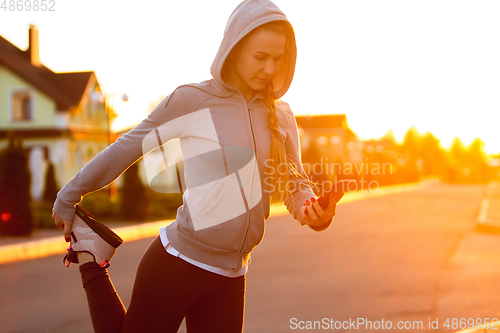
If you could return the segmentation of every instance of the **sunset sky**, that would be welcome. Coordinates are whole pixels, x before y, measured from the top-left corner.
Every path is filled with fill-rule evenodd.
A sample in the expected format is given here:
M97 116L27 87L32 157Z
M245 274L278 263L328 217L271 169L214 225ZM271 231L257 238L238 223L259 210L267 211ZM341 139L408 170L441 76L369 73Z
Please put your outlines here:
M476 136L484 140L486 153L500 153L500 0L471 1L451 0L362 0L274 0L295 28L298 52L295 77L291 87L283 99L290 104L295 114L346 114L349 126L362 139L379 138L391 128L399 141L412 124L422 133L429 131L438 137L444 147L448 147L454 137L458 135L467 146ZM131 1L105 0L69 1L55 0L54 12L0 11L0 35L23 50L28 48L28 24L38 25L40 37L40 57L43 64L56 72L94 70L104 90L118 97L125 93L130 97L127 103L115 101L118 117L114 125L115 130L135 125L149 114L151 107L181 84L202 81L211 78L209 69L221 41L228 17L240 1L236 0Z

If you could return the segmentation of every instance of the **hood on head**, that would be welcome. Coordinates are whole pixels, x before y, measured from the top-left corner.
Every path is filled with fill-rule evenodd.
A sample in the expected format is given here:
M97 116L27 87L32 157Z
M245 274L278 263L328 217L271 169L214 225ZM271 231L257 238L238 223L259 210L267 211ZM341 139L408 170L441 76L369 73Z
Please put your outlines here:
M259 26L269 22L281 20L289 22L285 15L274 3L269 0L245 0L237 6L229 18L224 33L223 39L211 67L211 74L218 83L226 88L231 89L229 85L222 80L222 70L224 63L230 52L239 41L250 32ZM291 23L288 37L290 43L290 47L282 62L280 69L273 78L273 86L277 98L281 98L289 88L293 78L296 60L296 46L295 37Z

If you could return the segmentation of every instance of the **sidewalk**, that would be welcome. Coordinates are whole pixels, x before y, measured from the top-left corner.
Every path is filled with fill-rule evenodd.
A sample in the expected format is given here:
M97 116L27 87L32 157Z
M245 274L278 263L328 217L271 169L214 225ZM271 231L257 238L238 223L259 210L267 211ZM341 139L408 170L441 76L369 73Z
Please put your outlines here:
M64 241L61 229L48 229L36 230L31 237L0 237L0 265L3 264L46 257L52 255L65 253L69 245ZM173 222L175 220L162 220L162 221L132 224L128 223L112 223L106 224L111 228L126 242L152 237L159 235L159 229ZM423 182L388 186L381 187L375 191L362 191L347 193L338 204L346 204L350 202L357 201L380 196L409 191L416 190L434 183L436 181L421 181ZM289 213L283 205L273 205L271 208L271 216L276 216Z
M459 289L451 280L449 284L449 288L454 290L456 294L461 294L463 298L469 297L470 301L473 301L477 308L486 311L492 315L499 314L496 318L492 318L486 323L478 327L465 329L455 332L458 333L478 333L499 332L500 328L500 310L498 306L491 310L491 306L482 302L481 297L470 297L471 294L480 295L483 293L489 293L498 294L499 290L487 290L481 286L486 281L496 281L500 275L500 241L500 182L491 182L486 186L485 195L481 205L475 230L464 237L458 249L451 260L451 264L454 268L448 275L460 280L470 286L472 290L467 290ZM460 303L455 305L459 307ZM481 318L473 318L477 320Z

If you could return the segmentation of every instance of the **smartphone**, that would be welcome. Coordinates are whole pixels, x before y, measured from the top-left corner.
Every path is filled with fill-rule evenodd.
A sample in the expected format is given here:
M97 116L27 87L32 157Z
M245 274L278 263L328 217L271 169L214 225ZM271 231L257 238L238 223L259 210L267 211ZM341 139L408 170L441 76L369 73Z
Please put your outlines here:
M337 182L335 186L334 186L328 191L318 198L318 202L323 209L325 209L328 207L330 195L333 193L335 194L335 199L337 203L342 197L344 193L345 192L349 191L349 187L352 183L356 183L356 179L347 179L345 180L341 180ZM308 214L307 209L304 213Z

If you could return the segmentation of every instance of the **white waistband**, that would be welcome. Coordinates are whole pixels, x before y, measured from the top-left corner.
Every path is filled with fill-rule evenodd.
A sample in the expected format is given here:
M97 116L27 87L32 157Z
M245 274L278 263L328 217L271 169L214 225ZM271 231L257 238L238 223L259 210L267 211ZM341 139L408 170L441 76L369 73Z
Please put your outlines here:
M185 256L186 255L181 254L175 249L171 245L168 240L166 231L166 227L162 227L159 231L161 241L163 246L169 254L173 255L182 259L196 266L211 272L228 277L235 277L243 275L247 272L248 267L248 263L240 269L223 268L206 264L195 260Z

